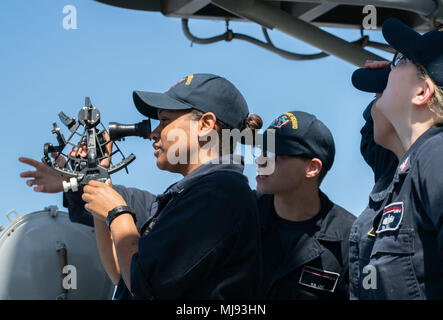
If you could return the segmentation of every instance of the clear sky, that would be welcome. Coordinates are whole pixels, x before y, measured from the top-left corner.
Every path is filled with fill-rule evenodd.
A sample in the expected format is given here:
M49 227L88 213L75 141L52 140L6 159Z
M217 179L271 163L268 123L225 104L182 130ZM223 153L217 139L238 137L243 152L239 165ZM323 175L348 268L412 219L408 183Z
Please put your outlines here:
M266 126L275 118L286 111L299 110L313 113L329 127L333 134L336 145L335 163L322 185L322 190L335 202L357 215L365 208L373 182L372 172L359 154L360 130L363 124L362 111L374 96L355 90L350 81L355 66L333 57L304 62L290 61L251 44L237 40L209 45L191 45L182 33L180 19L164 17L161 13L144 12L116 8L92 1L81 0L2 0L0 6L0 109L3 116L0 127L1 141L0 174L0 224L7 226L6 212L15 208L21 216L39 210L49 205L62 206L62 195L35 193L18 174L31 168L17 161L19 155L41 160L44 142L57 143L51 131L53 121L62 126L57 115L61 111L74 118L83 105L85 96L90 96L92 102L101 112L105 125L112 121L131 123L143 120L143 116L136 111L132 99L132 90L164 91L186 75L201 72L221 75L233 82L245 96L251 112L260 114ZM132 137L119 144L125 154L133 153L138 157L129 168L130 175L120 172L113 176L113 183L145 189L157 194L182 177L157 169L151 141ZM201 37L208 37L225 32L225 22L191 20L190 25L192 32ZM276 45L289 50L310 53L319 51L276 31L271 31L270 35ZM77 10L77 30L64 30L63 25L63 8L67 5L74 5ZM262 38L260 26L250 23L237 22L230 25L233 30ZM360 30L325 29L349 41L360 38ZM255 188L255 165L248 165L245 170L252 188ZM365 32L375 41L383 41L380 31Z

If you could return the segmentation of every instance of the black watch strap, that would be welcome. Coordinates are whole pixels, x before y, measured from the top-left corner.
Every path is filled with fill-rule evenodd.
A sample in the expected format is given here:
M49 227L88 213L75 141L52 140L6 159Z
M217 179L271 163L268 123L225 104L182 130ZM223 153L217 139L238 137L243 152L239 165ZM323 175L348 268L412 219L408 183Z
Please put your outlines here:
M110 229L110 226L113 220L120 215L126 213L128 213L132 215L135 224L136 222L136 218L135 214L132 209L128 206L117 206L108 212L108 215L106 219L106 223L108 228Z

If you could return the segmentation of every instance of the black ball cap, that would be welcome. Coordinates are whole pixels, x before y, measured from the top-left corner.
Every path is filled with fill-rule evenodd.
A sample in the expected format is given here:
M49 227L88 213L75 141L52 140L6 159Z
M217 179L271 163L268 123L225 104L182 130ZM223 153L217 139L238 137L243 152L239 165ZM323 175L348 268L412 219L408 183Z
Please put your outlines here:
M390 18L385 21L382 26L382 32L385 39L393 48L414 62L422 65L437 86L443 86L443 27L439 27L424 34L420 34L396 18Z
M140 91L133 91L133 97L134 103L138 111L149 118L158 119L157 113L158 109L177 110L196 109L203 112L213 112L218 120L232 128L243 129L245 121L249 113L247 104L243 96L237 88L225 78L213 74L198 73L186 76L163 93Z
M263 142L264 151L267 151L267 135L270 130L275 130L275 155L302 156L312 158L317 158L321 160L324 168L328 170L332 167L335 155L335 144L332 134L325 124L319 120L314 115L301 111L291 111L283 114L274 120L264 133Z
M372 93L382 93L385 89L387 85L388 80L391 69L391 64L389 64L383 68L377 69L360 68L354 71L352 75L352 85L359 90Z

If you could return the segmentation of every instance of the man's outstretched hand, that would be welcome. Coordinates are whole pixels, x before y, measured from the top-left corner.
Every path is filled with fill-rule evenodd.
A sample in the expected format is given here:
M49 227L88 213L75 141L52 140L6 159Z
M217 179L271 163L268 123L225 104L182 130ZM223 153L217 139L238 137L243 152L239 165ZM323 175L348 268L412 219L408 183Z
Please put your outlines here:
M63 192L63 178L52 169L46 165L42 162L29 158L24 157L20 157L18 160L21 162L31 166L35 168L35 171L27 171L20 173L20 177L25 178L32 178L25 183L30 187L35 186L33 190L37 192L50 193L54 193ZM65 159L60 156L56 161L59 166L63 167L65 163ZM56 155L52 154L53 158Z

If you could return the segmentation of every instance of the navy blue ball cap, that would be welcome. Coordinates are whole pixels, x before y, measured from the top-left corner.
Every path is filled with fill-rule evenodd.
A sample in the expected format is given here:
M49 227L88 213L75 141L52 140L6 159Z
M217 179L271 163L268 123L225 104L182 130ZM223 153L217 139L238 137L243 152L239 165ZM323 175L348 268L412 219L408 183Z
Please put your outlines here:
M139 91L133 91L133 97L134 103L138 111L149 118L158 119L157 113L158 109L174 110L179 110L196 109L203 112L213 112L218 120L232 128L243 129L245 121L249 113L247 104L243 96L237 88L230 82L224 78L216 75L200 73L189 75L178 82L163 93Z
M443 27L432 30L422 35L411 28L396 18L390 18L383 23L382 28L383 35L387 42L396 50L412 61L423 66L431 78L436 84L438 86L443 86Z
M328 171L333 165L335 154L335 144L332 134L325 124L319 120L314 115L301 111L291 111L283 114L274 120L264 133L263 142L265 151L267 151L267 134L268 130L275 130L275 155L302 156L312 158L317 158L321 160L324 168Z
M389 64L383 68L378 69L360 68L354 71L352 75L352 85L359 90L372 93L382 93L386 87L391 69L391 64Z

